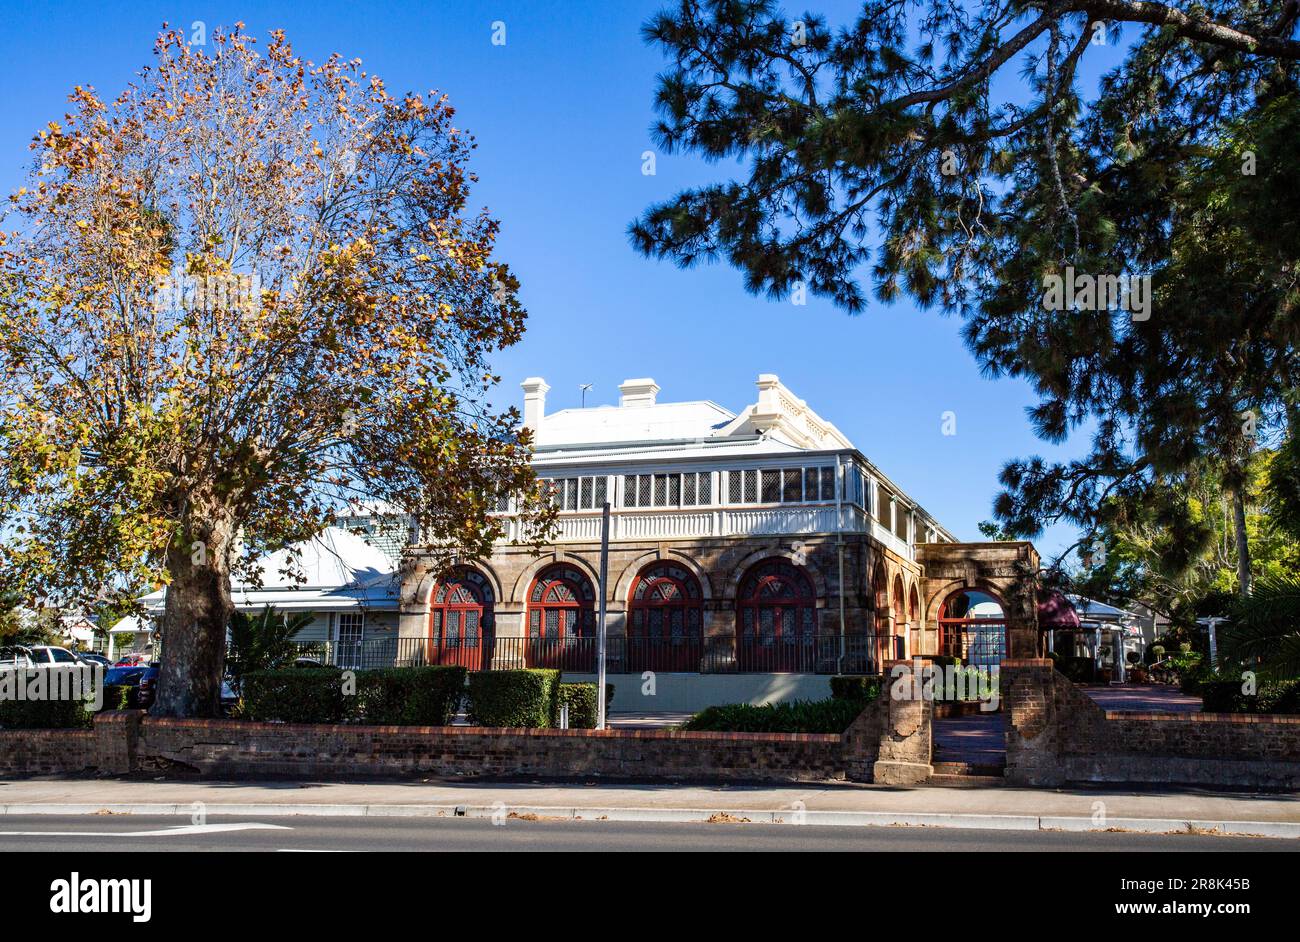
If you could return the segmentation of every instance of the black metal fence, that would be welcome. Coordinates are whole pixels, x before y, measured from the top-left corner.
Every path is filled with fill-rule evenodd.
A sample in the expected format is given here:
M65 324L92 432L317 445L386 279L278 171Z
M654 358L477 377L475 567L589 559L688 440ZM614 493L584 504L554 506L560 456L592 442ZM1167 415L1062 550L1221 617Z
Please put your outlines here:
M609 636L606 641L606 670L611 673L673 672L694 673L875 673L882 658L891 655L872 633L858 633L843 635L827 633L771 638L736 639L729 637L655 639ZM549 668L574 673L595 673L597 668L597 638L584 636L558 638L489 636L451 639L391 638L356 641L296 642L298 663L356 669L434 665L459 665L473 671L494 669Z

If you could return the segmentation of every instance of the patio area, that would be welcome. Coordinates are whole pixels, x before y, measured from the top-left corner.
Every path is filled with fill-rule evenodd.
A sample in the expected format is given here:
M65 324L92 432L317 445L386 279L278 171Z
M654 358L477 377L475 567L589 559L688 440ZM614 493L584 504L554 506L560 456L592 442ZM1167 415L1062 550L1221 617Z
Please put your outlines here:
M1110 686L1080 686L1081 690L1106 710L1120 712L1160 713L1175 712L1200 712L1202 705L1201 698L1182 693L1177 687L1169 685L1114 685Z

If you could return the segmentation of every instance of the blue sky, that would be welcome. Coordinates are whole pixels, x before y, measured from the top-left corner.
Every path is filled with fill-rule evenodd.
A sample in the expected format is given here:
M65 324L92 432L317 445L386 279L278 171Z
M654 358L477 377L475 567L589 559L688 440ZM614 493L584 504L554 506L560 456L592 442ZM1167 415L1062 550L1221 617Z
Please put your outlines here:
M652 375L662 387L661 400L711 399L736 410L754 399L757 374L775 373L960 538L978 539L977 522L988 518L1002 462L1017 455L1070 455L1084 444L1056 449L1034 439L1023 412L1034 398L1022 382L985 380L959 338L960 322L901 303L852 317L815 298L800 307L746 295L739 274L723 264L684 271L637 255L628 244L625 227L650 203L727 172L687 156L658 154L655 176L642 175L642 153L649 149L655 74L665 66L660 53L642 42L638 28L661 5L660 0L588 2L258 3L16 3L0 0L0 84L6 97L0 116L0 189L6 194L22 184L33 133L64 113L66 94L78 83L114 96L151 57L152 41L164 21L186 28L199 19L210 28L242 20L256 36L282 26L301 55L318 61L333 51L361 59L395 92L436 88L446 93L479 146L473 166L481 179L473 198L504 222L498 253L519 276L530 325L523 343L497 357L501 405L521 402L520 379L539 373L552 385L548 410L578 405L580 383L594 383L587 404L615 402L621 379ZM1073 542L1073 530L1055 527L1035 542L1046 556ZM1090 49L1083 78L1118 61L1118 48ZM826 3L807 5L843 24L855 5ZM941 435L941 415L956 412L957 435ZM506 45L491 44L493 21L506 25Z

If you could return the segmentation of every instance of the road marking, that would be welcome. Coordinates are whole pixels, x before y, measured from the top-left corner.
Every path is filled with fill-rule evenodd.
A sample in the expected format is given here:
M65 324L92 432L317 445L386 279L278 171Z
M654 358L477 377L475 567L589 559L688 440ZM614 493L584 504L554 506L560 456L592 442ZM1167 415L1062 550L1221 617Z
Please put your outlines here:
M0 836L57 836L80 837L139 837L172 836L215 833L258 829L291 830L293 827L266 823L242 823L188 825L156 830L124 832L104 831L0 831Z

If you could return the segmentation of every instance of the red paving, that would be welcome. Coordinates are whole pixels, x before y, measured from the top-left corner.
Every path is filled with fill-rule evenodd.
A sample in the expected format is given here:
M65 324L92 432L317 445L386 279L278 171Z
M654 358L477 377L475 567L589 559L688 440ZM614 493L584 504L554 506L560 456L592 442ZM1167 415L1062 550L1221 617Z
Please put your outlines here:
M1174 685L1117 685L1113 686L1087 686L1079 688L1106 710L1121 712L1200 712L1202 705L1201 698L1184 694Z
M934 761L952 761L976 764L998 764L1005 761L1004 714L998 712L934 720ZM1200 712L1202 699L1182 693L1177 687L1164 685L1120 685L1116 686L1088 686L1080 688L1104 709L1116 712Z

